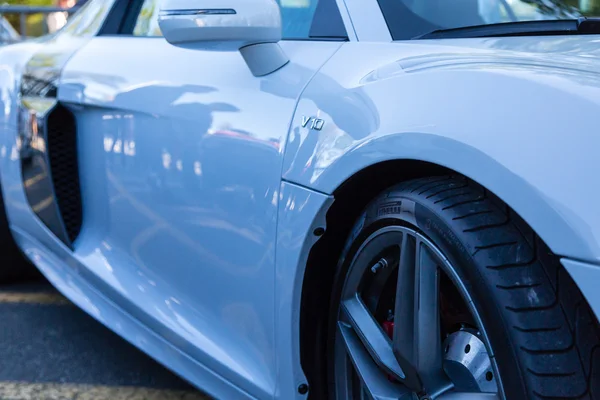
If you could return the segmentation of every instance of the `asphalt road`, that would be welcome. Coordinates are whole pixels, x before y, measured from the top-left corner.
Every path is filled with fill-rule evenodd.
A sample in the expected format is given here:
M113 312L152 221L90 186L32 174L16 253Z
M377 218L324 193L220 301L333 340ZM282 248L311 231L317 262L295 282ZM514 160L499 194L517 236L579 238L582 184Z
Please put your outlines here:
M204 400L208 399L183 381L81 311L61 296L45 281L14 285L0 285L0 400Z

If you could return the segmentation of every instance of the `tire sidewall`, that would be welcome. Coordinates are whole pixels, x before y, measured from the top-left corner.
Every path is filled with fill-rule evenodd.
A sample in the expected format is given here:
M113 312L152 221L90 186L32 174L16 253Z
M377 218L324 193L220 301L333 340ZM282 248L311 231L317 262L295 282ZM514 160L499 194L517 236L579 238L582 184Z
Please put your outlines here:
M503 306L493 297L494 288L482 272L482 266L478 266L459 234L451 228L450 224L437 214L429 205L409 194L398 193L379 197L371 203L357 221L347 242L337 267L330 305L328 351L330 355L328 365L330 388L330 394L334 393L335 388L334 381L335 335L341 295L346 276L356 254L365 240L381 229L392 226L404 226L415 230L430 240L447 259L454 268L459 279L473 300L473 304L482 322L486 334L493 349L501 377L504 394L507 399L527 398L527 392L515 349L510 340L510 327L506 326L502 313ZM393 201L394 207L389 206Z

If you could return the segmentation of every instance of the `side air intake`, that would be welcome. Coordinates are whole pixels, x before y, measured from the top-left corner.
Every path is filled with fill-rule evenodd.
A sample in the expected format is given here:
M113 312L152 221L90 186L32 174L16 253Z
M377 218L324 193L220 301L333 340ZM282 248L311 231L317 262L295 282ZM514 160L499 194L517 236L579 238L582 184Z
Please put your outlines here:
M57 203L68 238L73 243L79 234L82 226L82 207L78 163L77 140L76 123L73 114L63 106L59 105L49 114L47 122L47 142L50 170Z

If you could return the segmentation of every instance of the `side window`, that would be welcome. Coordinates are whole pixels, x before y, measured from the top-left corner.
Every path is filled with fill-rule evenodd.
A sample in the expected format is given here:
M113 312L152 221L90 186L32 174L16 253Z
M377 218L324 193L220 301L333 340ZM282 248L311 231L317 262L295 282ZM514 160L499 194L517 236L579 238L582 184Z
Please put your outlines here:
M310 37L310 30L318 1L320 0L277 0L280 6L282 18L283 37L287 39L306 39Z
M162 36L158 23L159 9L159 0L144 0L141 8L136 20L133 31L133 36Z
M283 38L288 40L325 39L345 39L347 36L344 25L335 0L276 0L280 6L282 18Z
M282 16L283 38L288 40L327 39L346 39L347 37L344 25L335 0L276 0L280 6ZM136 36L162 36L158 23L159 7L159 0L144 0L136 17L132 34Z

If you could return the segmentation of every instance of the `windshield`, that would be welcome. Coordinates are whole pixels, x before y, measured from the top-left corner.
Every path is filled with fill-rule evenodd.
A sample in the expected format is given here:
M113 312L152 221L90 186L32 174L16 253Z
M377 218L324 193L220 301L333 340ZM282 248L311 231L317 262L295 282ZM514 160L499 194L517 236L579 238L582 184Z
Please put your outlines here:
M411 39L435 30L460 28L464 27L512 22L573 19L600 15L600 0L379 0L395 40Z

